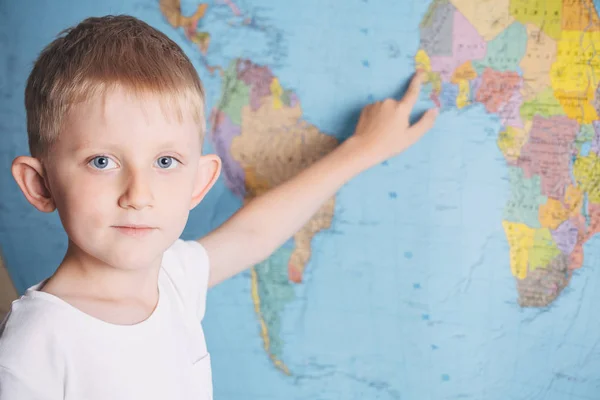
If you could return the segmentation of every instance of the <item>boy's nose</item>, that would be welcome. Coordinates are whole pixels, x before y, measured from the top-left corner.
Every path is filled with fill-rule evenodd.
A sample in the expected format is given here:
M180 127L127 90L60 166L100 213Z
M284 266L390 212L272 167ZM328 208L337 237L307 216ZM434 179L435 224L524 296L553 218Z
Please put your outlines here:
M123 208L129 208L137 210L140 210L147 207L152 206L154 199L151 188L151 179L149 175L141 171L132 171L128 176L123 193L119 199L119 206Z

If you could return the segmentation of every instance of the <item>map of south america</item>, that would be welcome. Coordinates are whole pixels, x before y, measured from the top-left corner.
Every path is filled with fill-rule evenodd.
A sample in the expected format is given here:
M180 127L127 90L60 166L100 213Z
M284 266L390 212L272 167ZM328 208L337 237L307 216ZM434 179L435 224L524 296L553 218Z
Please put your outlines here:
M217 151L223 158L225 180L233 192L248 201L291 178L335 148L337 140L331 136L323 134L314 126L302 120L301 104L294 93L283 89L276 78L267 67L257 66L248 60L236 59L224 73L222 96L216 109L212 111L210 137ZM281 345L278 333L280 316L287 301L294 298L292 284L302 282L302 275L311 254L311 241L315 234L330 227L333 217L335 201L332 197L317 212L293 237L293 243L282 247L270 258L252 269L252 291L255 308L260 321L265 348L277 366L287 371L279 356Z

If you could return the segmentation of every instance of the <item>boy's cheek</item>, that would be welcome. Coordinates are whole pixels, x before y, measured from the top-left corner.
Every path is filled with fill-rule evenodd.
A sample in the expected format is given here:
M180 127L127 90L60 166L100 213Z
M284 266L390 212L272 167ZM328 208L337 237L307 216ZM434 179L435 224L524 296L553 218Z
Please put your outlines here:
M79 184L74 184L72 189L66 191L66 199L68 203L67 206L74 209L84 209L89 208L94 209L106 201L107 196L110 192L110 187L102 187L90 182L89 183Z
M110 188L104 187L97 188L92 185L73 185L72 189L63 190L56 196L55 201L58 211L65 224L76 224L83 223L89 226L99 226L103 224L102 220L113 214L111 208L116 208L116 200L111 200Z
M156 201L160 201L160 203L165 203L175 205L178 199L185 208L188 205L193 193L193 178L186 175L174 177L171 179L165 179L158 182L153 191L153 196Z
M111 220L110 216L115 213L108 212L105 202L100 199L96 199L96 201L88 201L88 199L81 197L74 197L67 203L66 201L63 207L64 212L62 214L63 223L73 229L79 230L81 229L85 230L91 228L93 229L111 225L116 222Z

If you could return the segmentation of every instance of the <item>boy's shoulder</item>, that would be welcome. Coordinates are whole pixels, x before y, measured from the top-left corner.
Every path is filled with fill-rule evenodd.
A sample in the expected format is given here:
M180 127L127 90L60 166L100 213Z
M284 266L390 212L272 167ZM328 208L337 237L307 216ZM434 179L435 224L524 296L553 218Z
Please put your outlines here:
M178 239L175 243L166 250L163 256L162 269L166 276L178 295L186 306L194 310L198 318L202 319L205 311L205 302L208 286L210 265L208 255L205 249L198 241Z
M56 350L66 339L64 335L66 315L63 308L53 302L43 298L44 293L30 289L22 296L13 302L10 310L0 325L0 366L10 368L23 362L38 359Z
M208 275L209 262L207 253L203 246L196 240L188 240L178 239L163 253L162 269L170 275L175 275L176 279L184 276L188 279L190 274L200 275Z

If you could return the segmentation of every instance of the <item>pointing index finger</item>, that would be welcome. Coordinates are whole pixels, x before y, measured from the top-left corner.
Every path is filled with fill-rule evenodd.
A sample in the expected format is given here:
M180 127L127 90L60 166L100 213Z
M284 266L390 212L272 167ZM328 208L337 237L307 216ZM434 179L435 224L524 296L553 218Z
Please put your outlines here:
M406 104L412 109L418 100L422 83L424 78L425 72L419 69L414 75L411 81L408 89L404 97L400 102L402 104Z

